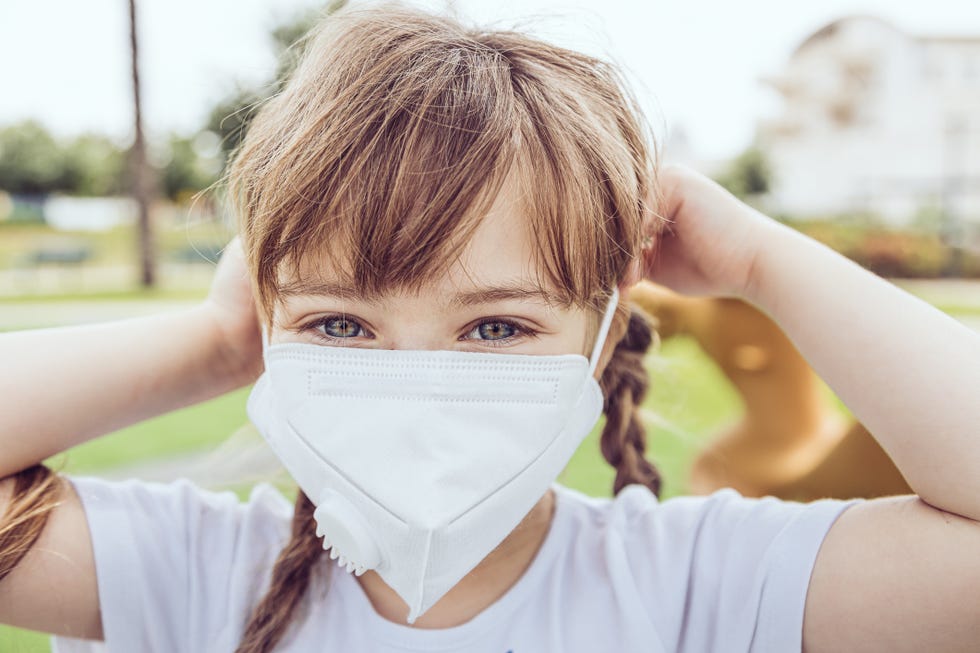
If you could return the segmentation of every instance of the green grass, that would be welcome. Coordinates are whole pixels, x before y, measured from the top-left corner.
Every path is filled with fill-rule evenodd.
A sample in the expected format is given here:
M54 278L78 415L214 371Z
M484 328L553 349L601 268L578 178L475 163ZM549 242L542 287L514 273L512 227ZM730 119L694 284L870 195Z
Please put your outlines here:
M664 498L684 493L686 489L686 469L702 444L719 426L736 418L741 412L740 399L715 364L702 353L696 343L690 338L678 337L665 342L660 352L650 354L645 362L652 382L644 403L647 431L648 457L659 469L664 479L662 494ZM604 418L580 447L559 480L565 484L594 496L607 496L611 494L614 470L603 458L599 448L599 438Z
M46 462L68 473L87 474L144 461L187 453L199 450L203 452L213 449L247 421L244 404L250 389L244 388L212 400L158 417L101 437L52 457Z
M944 304L934 304L935 307L944 312L954 316L980 316L980 305L966 305Z
M122 225L103 231L60 231L43 224L7 224L0 221L0 272L4 273L0 291L8 300L47 301L155 299L190 299L205 296L208 279L207 270L214 267L198 255L192 255L196 263L187 263L187 257L196 249L208 259L217 259L216 249L227 243L234 235L234 231L219 221L190 218L179 210L175 213L165 212L155 220L156 261L159 289L147 291L139 288L138 273L137 233L134 225ZM63 247L86 249L90 254L85 263L61 265L52 263L37 265L31 261L37 252Z
M8 627L0 625L0 650L4 653L50 653L50 636L46 634Z

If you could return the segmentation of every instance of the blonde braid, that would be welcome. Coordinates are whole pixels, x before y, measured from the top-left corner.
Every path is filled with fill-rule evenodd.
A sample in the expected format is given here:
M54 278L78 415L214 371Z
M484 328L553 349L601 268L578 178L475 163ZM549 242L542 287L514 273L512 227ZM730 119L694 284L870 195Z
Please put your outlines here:
M613 492L617 494L628 484L640 484L650 488L658 497L661 487L661 477L655 466L645 458L646 440L645 428L639 418L638 411L649 387L649 376L643 364L644 357L653 340L653 329L649 320L642 311L632 307L625 335L617 344L609 362L603 371L600 383L605 398L603 411L607 418L601 436L600 447L604 457L616 470Z

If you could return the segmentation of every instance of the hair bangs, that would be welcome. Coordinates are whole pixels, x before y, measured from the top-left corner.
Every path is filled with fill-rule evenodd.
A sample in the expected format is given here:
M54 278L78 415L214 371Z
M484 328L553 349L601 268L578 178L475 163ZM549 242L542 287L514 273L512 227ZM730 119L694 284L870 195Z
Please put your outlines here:
M284 279L299 279L303 268L318 270L368 298L396 289L415 289L444 275L458 257L505 184L519 193L541 280L567 303L598 309L639 251L642 205L653 171L637 107L612 67L593 57L541 42L516 32L468 30L456 22L391 7L345 11L325 19L311 38L299 65L284 90L259 110L232 161L228 176L254 283L268 322Z
M489 97L477 91L490 85L500 86L501 71L487 70L485 62L461 62L457 59L440 63L455 70L420 75L417 85L364 98L365 105L375 109L361 129L336 136L347 141L322 150L325 156L314 164L316 182L300 193L306 200L286 219L276 244L281 250L281 275L296 277L301 264L330 265L329 274L368 298L395 289L415 289L444 274L460 253L499 193L514 159L516 149L511 97L502 87ZM436 88L431 79L443 80L449 83Z
M325 29L311 45L310 55L296 72L296 79L314 79L316 83L292 84L257 116L249 132L266 133L250 146L266 149L262 156L245 148L236 159L232 177L250 219L242 226L263 306L269 308L279 293L280 278L297 275L300 265L330 266L329 273L367 297L392 288L415 288L445 273L492 204L512 164L516 150L515 111L507 64L498 53L469 39L401 26L401 38L392 38L391 29L371 30L355 21L344 31ZM366 60L333 67L331 59L339 51ZM351 67L362 72L352 78Z

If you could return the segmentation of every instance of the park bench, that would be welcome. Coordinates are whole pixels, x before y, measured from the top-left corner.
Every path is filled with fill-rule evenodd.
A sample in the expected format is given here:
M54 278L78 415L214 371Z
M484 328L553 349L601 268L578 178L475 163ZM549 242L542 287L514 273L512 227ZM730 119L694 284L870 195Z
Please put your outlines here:
M91 247L87 245L61 245L57 246L42 246L29 252L24 262L32 266L38 266L51 264L65 266L75 266L80 265L90 260L93 254Z

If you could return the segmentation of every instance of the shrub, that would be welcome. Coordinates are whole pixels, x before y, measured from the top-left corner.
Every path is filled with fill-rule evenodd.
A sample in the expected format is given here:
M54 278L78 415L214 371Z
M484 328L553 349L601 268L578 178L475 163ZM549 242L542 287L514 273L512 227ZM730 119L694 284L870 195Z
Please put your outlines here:
M839 252L869 270L885 277L908 278L934 278L948 275L954 266L956 276L980 278L980 251L964 250L957 252L942 242L940 235L934 231L890 228L875 222L867 216L850 216L836 219L805 221L785 220L787 224Z

